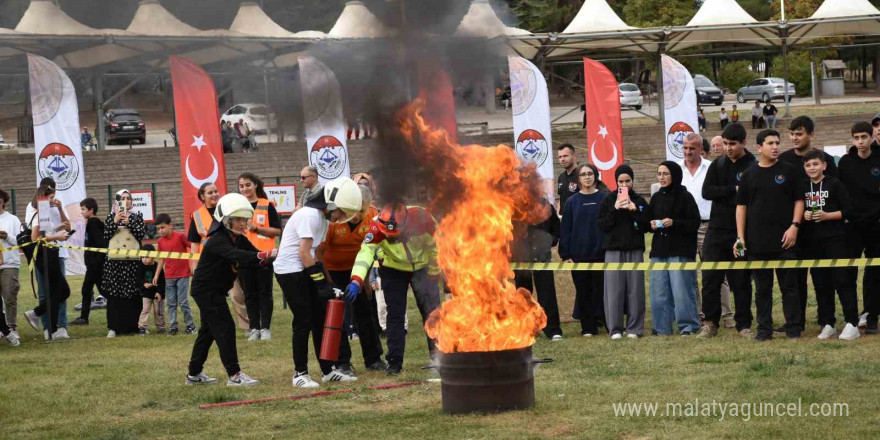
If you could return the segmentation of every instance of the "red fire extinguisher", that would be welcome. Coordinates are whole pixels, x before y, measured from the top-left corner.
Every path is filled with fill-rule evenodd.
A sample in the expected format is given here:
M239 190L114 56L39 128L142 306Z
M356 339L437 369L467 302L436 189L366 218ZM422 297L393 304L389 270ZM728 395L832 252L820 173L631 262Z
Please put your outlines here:
M338 299L332 299L328 301L326 312L319 359L327 361L337 361L342 333L345 308L345 301Z

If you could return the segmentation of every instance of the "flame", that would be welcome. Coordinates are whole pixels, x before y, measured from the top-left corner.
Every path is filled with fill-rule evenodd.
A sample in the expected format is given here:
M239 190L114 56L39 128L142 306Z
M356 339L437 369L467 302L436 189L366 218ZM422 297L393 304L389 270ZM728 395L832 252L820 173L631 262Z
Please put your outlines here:
M510 245L514 238L514 221L538 223L549 214L546 206L539 205L540 187L534 165L525 168L512 149L504 145L489 147L478 145L462 146L450 141L443 130L429 127L421 115L424 103L417 99L399 111L396 116L399 131L408 145L416 149L427 170L433 174L435 185L435 200L446 198L455 201L439 223L435 236L438 248L438 263L454 296L433 312L425 323L427 334L437 341L437 348L444 353L506 350L528 347L534 343L536 333L546 325L546 315L526 289L516 289L510 264Z

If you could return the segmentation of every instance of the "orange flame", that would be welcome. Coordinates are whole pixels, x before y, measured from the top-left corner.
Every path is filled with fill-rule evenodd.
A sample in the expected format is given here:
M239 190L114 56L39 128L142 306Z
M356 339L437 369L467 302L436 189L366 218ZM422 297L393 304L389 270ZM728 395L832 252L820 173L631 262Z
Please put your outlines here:
M438 248L438 261L454 297L432 313L425 325L427 334L437 341L437 346L443 353L505 350L528 347L534 343L536 333L546 325L546 315L527 290L516 288L512 281L514 274L510 267L510 245L514 238L513 221L536 223L546 217L547 211L538 202L540 198L538 180L534 166L524 167L512 148L502 145L488 148L480 145L461 146L448 140L445 131L429 127L421 116L424 103L418 99L397 113L398 127L407 144L416 148L427 169L433 173L438 193L454 189L456 202L439 223L435 236Z

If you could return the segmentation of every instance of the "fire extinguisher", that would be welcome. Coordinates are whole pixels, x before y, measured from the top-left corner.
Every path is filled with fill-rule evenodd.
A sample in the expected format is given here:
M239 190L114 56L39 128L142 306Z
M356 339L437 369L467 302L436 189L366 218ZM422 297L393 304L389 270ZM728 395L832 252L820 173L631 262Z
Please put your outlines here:
M345 308L345 301L338 299L343 293L340 289L334 289L337 297L328 301L327 305L320 352L319 359L327 361L337 361L342 333Z

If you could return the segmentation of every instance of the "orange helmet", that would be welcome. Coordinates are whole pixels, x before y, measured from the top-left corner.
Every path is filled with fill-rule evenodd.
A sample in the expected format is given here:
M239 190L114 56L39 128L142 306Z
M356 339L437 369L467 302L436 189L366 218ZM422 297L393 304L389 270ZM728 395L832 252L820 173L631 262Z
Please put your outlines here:
M388 237L397 237L406 224L407 216L407 210L406 206L400 203L389 203L384 206L378 215L375 223L382 234Z

